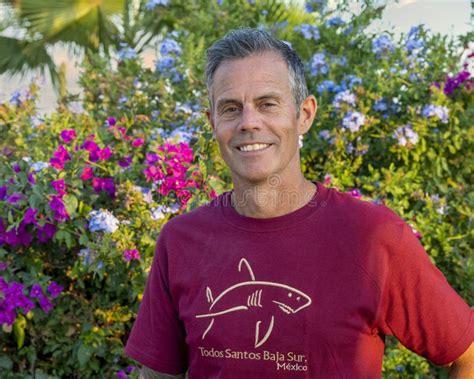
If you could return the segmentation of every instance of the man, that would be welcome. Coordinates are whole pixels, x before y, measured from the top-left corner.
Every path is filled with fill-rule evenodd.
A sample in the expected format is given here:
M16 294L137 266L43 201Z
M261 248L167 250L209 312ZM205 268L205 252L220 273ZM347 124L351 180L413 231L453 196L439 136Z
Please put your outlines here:
M142 363L144 378L183 378L185 371L192 378L373 378L381 376L385 334L394 335L407 347L440 365L453 364L453 377L474 378L473 347L473 312L448 284L442 274L433 265L408 225L387 207L359 200L304 178L300 167L299 138L310 129L317 109L316 98L308 94L301 59L288 45L259 30L245 29L231 32L208 49L207 80L211 107L207 115L222 155L232 174L233 188L204 206L170 220L162 230L139 313L126 347L126 354Z

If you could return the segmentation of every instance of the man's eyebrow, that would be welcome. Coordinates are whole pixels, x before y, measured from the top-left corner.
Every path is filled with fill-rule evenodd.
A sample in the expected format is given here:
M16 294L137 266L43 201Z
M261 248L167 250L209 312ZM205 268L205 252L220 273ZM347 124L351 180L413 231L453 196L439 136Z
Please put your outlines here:
M260 96L255 99L257 101L265 100L268 99L272 99L278 101L282 100L281 99L281 95L280 94L275 92L271 92Z

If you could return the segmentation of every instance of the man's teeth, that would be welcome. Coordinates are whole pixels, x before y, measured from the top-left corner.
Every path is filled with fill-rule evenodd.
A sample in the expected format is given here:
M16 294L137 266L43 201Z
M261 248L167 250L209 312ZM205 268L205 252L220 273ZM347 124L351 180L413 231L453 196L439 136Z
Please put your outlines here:
M269 146L269 144L252 144L254 145L249 145L241 146L240 149L242 151L254 151L263 149Z

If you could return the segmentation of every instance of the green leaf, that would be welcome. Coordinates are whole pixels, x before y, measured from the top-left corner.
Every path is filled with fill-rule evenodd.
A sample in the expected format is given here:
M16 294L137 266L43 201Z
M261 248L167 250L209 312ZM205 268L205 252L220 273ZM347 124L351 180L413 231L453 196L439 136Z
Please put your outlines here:
M27 323L25 318L21 315L18 315L13 326L14 335L17 342L17 346L19 349L23 346L25 338L25 328Z
M13 362L12 361L8 356L4 355L3 355L1 356L0 357L0 368L5 368L3 369L11 370L13 366Z
M69 215L73 215L75 212L78 206L78 201L76 197L74 195L68 194L63 197L63 202Z
M86 364L90 359L92 355L92 349L84 344L80 346L77 352L77 355L79 363L81 367L84 367Z

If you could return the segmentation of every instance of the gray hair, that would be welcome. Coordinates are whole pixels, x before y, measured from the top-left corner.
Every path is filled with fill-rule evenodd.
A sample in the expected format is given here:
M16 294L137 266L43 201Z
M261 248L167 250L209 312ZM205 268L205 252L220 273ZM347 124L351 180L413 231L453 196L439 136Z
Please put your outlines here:
M247 28L243 28L231 31L222 38L214 43L207 51L206 77L207 87L211 109L213 108L212 89L214 74L221 63L227 60L232 60L244 58L256 54L266 52L274 52L281 56L288 66L289 78L294 102L296 107L297 117L299 117L299 109L301 104L309 94L304 74L304 66L300 57L287 43L277 39L267 32L263 30Z

